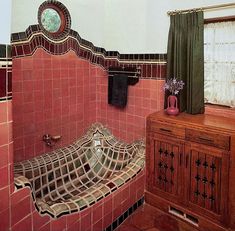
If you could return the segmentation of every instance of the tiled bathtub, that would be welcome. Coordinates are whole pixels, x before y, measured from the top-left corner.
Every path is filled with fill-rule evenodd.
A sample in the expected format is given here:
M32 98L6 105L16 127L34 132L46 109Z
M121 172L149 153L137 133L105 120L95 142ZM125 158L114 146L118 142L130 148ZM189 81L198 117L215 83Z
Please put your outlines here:
M97 231L108 230L112 230L120 223L138 206L143 203L144 181L145 148L144 143L140 141L128 144L119 141L104 127L100 124L94 124L88 131L86 135L71 145L67 147L43 155L29 160L16 163L14 168L15 178L15 184L18 191L15 193L23 193L27 199L27 203L35 203L30 208L31 217L26 224L31 224L31 229L28 226L26 230L62 230L80 230L84 231L89 230ZM15 224L17 231L22 220L26 219L25 217ZM24 188L29 186L30 190ZM32 197L28 196L31 192Z

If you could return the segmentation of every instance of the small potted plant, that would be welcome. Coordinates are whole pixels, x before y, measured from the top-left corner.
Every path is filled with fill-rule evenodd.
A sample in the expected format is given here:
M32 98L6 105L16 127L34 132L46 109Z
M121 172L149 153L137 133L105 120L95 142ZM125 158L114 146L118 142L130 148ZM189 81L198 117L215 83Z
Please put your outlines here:
M178 105L178 101L176 96L179 92L179 91L183 89L184 83L182 80L178 80L174 77L167 80L163 87L166 92L167 89L170 93L167 100L167 108L166 110L167 114L172 115L178 115L179 113Z

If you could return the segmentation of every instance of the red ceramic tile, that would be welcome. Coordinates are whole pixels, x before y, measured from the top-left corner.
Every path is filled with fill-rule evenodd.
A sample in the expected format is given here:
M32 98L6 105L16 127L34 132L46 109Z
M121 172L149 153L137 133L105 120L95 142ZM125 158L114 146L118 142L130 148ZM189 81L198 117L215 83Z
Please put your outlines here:
M43 216L41 215L35 210L33 214L33 230L39 230L44 226L50 221L50 219L48 215Z
M23 59L22 58L21 66L22 64L22 68L23 70L28 69L33 69L33 61L32 57L27 57Z
M161 65L160 70L160 77L163 79L167 78L166 77L166 65Z
M30 198L28 197L24 198L26 199L20 200L14 207L12 204L11 209L11 213L12 225L14 225L20 221L21 220L25 218L29 215L31 211L30 204ZM30 220L31 222L31 218L30 216ZM22 226L23 228L23 223ZM17 230L16 228L15 230Z
M23 74L23 78L22 85L23 89L22 89L24 93L29 91L29 92L33 91L33 85L34 81L32 79L32 72L30 71L31 72L27 71L23 71L22 76Z
M10 216L9 209L7 209L2 212L0 212L1 221L0 224L0 230L2 231L6 231L10 230Z
M122 207L120 204L120 206L114 209L113 214L113 219L112 217L113 221L117 219L122 213Z
M121 202L123 202L128 199L130 195L130 191L128 183L126 184L122 187L121 196Z
M22 67L22 61L19 57L19 59L14 59L14 67L16 70L20 70Z
M0 202L0 213L1 213L5 210L9 208L9 187L4 187L6 188L0 189L0 199L1 197Z
M99 221L103 216L103 204L102 204L98 206L94 206L95 208L93 210L93 218L92 222L93 224Z
M113 209L114 209L120 206L122 201L122 191L120 190L118 190L114 193L113 198Z
M12 231L31 231L32 229L32 219L31 215L28 216L24 218L24 219L20 221L16 224L12 226Z
M50 230L53 231L64 230L66 227L66 217L61 217L55 220L51 220L50 225Z
M21 200L25 199L25 198L30 196L30 189L28 188L24 188L19 190L18 190L11 195L11 205L13 206L17 206L17 205Z
M16 81L15 79L15 82L13 78L13 84L12 82L13 86L13 95L17 92L23 92L23 81Z
M0 123L8 122L7 121L8 118L7 117L8 110L7 109L8 105L7 101L3 102L5 101L1 102L0 103Z
M68 227L66 230L67 231L82 231L80 225L81 227L80 221L79 221L77 222L76 222L72 224L69 226Z
M162 215L156 218L158 219L155 219L155 225L154 223L155 227L156 227L161 231L165 230L174 231L179 231L180 229L179 225L177 220L174 219L168 215Z
M23 81L27 81L32 80L32 74L33 70L23 70L22 73L22 79Z
M51 231L51 229L50 225L51 227L50 223L48 223L46 224L39 229L36 228L34 231Z
M8 166L8 165L1 168L0 169L0 189L7 186L8 185L9 175L9 168Z
M117 231L143 231L141 230L136 227L132 225L127 225L123 224L125 225L121 225L121 227L118 227ZM157 230L152 230L155 231L159 231ZM148 229L147 231L149 231Z
M14 190L12 187L13 187L14 183L14 175L13 171L14 167L13 163L14 162L10 163L9 168L9 183L11 188L10 189L11 194Z
M92 224L91 223L91 213L89 213L86 215L81 217L81 229L85 231L86 230L90 228Z
M8 144L9 129L9 125L6 123L2 123L4 124L0 124L0 146L7 144Z
M126 212L129 208L133 205L130 198L127 198L124 202L123 200L122 207L122 213Z
M80 220L80 213L78 212L79 213L72 214L66 217L67 221L67 227L69 227L73 225L74 223L78 223Z
M11 121L12 121L12 100L8 100L7 105L7 118L8 122Z
M97 222L98 223L93 224L93 231L103 231L104 229L103 228L103 224L102 219Z
M103 227L104 229L108 227L112 222L113 221L112 218L112 213L108 213L110 214L105 215L103 221Z
M0 146L0 157L1 159L0 164L0 168L4 167L8 164L9 160L8 158L9 154L9 146L7 145L3 145L5 146Z
M42 49L37 49L32 58L20 58L13 67L13 72L18 76L15 80L13 77L14 92L22 92L22 89L27 92L23 95L26 104L22 104L19 97L14 104L19 106L14 106L14 122L16 126L14 129L22 124L22 119L26 120L31 118L32 113L36 112L35 121L30 122L39 124L29 127L27 122L24 126L23 133L18 136L25 136L25 133L30 134L36 133L38 129L43 133L42 127L46 128L50 130L60 129L63 138L62 143L67 144L71 143L76 137L76 135L80 134L92 123L99 120L106 124L110 125L110 129L114 131L117 136L121 137L127 141L131 141L144 135L145 124L143 123L134 126L135 121L130 119L130 115L136 114L144 120L145 116L159 107L159 103L155 104L149 98L156 101L159 94L159 88L156 88L158 81L142 80L134 86L130 86L128 102L128 106L123 110L107 105L107 72L101 68L94 65L90 65L88 61L77 58L73 52L68 52L67 54L59 56L54 56L47 53ZM75 125L78 129L75 132L70 129L64 129L64 122L62 122L62 115L68 117L66 126L73 127L75 121L82 121L82 126ZM38 155L42 152L42 148L35 139L33 152L33 156ZM149 72L147 69L152 68L151 72L155 73L156 68L149 65L145 72ZM23 83L18 80L25 78ZM23 158L15 156L17 160ZM32 81L30 78L30 73L32 73ZM133 125L130 130L129 124ZM16 71L15 67L18 67ZM54 89L52 94L52 88Z
M144 230L152 228L155 226L154 223L154 215L152 214L144 213L144 212L140 210L141 211L136 211L138 212L133 215L136 215L132 217L132 224L133 224L138 228L142 230Z
M7 95L6 87L7 85L7 76L6 72L7 74L7 69L0 69L0 97L6 97Z
M111 212L112 212L113 206L112 208L113 204L112 206L113 202L112 204L112 198L110 197L106 197L104 203L104 211L103 209L104 215L105 215Z

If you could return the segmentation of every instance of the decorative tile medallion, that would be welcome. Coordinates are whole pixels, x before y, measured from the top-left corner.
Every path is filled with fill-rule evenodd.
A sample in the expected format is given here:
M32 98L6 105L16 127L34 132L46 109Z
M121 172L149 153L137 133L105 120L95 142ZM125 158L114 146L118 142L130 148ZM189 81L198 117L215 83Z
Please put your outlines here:
M37 48L42 48L49 53L53 55L61 55L66 53L72 49L78 57L85 59L92 63L99 65L107 70L111 67L132 67L140 70L141 74L140 78L149 79L165 79L166 73L166 54L121 54L117 51L106 51L104 48L95 46L93 43L82 38L80 36L77 32L71 29L71 20L70 15L66 7L61 2L50 0L45 2L39 7L38 16L38 20L39 24L29 26L25 32L13 33L11 37L12 45L12 54L13 58L16 58L33 55Z
M69 12L65 6L61 3L59 1L49 0L41 4L38 11L38 22L41 29L45 35L54 40L60 40L66 37L68 34L70 30L71 24L71 18Z

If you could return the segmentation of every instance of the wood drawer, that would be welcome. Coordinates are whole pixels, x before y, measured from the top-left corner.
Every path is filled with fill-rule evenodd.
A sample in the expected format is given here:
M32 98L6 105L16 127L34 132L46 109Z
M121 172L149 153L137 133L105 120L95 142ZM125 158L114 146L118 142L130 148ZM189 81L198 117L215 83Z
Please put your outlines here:
M152 122L150 128L152 132L157 132L162 134L176 137L185 139L185 129L174 124L174 125L164 123Z
M222 149L229 150L230 150L230 136L228 135L221 134L204 131L193 129L187 129L186 127L186 134L185 132L186 140L204 144Z

